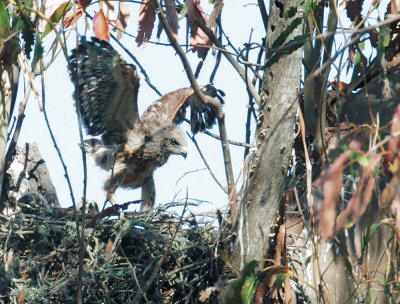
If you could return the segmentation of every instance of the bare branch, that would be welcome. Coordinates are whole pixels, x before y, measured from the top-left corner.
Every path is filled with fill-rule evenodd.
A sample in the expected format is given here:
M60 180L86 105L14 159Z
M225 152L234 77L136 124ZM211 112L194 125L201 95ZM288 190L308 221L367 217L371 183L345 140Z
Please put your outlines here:
M257 103L258 104L260 104L260 96L252 83L250 79L246 78L245 72L244 70L238 63L229 53L224 51L223 53L226 58L233 66L245 82L249 90L253 96L253 97ZM206 34L210 39L213 44L214 44L219 48L225 50L225 49L221 42L215 36L211 30L201 23L200 22L196 22L196 23Z
M221 107L219 100L203 94L198 85L186 56L184 52L177 42L167 22L166 23L166 18L163 12L160 4L158 0L154 0L158 17L163 25L166 33L173 47L179 56L185 69L188 78L195 93L204 104L210 106L216 111L218 119L218 123L224 159L225 169L228 185L228 194L235 196L236 193L234 177L233 176L232 164L230 155L229 146L224 118L224 114Z
M204 156L194 136L191 136L188 132L187 134L188 136L192 141L196 147L198 151L200 156L202 159L208 171L214 180L221 189L226 193L227 193L227 191L225 187L221 184L213 172L207 161Z

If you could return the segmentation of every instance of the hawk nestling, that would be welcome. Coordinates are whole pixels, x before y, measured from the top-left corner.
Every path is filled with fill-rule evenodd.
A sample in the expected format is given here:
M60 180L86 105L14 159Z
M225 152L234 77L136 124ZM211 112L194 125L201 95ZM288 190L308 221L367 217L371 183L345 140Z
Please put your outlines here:
M93 138L84 141L85 151L91 154L98 165L104 169L110 171L110 176L106 182L104 188L110 201L114 200L113 195L118 187L135 188L142 187L142 201L141 210L147 210L152 208L155 200L155 189L153 177L153 170L165 164L171 154L186 156L187 150L185 138L181 130L176 126L184 120L187 106L191 108L190 122L193 133L209 128L216 122L216 114L212 108L206 106L196 97L192 88L181 89L165 95L150 105L139 119L137 100L139 84L139 77L136 72L136 67L131 64L127 64L108 42L99 40L95 38L90 42L82 38L80 45L72 51L70 58L71 66L71 79L75 86L74 97L82 118L87 133L94 136L101 135L101 139ZM217 97L217 91L211 84L202 88L204 93L213 97Z

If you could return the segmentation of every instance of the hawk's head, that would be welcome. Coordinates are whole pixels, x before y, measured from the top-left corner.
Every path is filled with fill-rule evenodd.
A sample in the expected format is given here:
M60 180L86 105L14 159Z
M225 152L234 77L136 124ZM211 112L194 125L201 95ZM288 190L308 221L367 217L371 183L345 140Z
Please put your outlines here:
M168 125L160 128L152 134L152 141L158 144L161 149L160 152L166 156L171 154L182 155L185 159L187 155L187 146L184 134L179 128L173 125Z

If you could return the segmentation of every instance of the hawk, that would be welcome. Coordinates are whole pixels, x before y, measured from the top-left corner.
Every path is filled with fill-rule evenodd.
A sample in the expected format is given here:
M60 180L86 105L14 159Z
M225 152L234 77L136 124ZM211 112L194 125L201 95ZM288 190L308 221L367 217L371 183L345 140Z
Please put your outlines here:
M187 106L191 109L190 120L192 133L197 133L213 126L216 120L216 113L212 108L205 105L196 97L192 88L181 89L167 94L151 104L139 118L137 102L139 85L139 78L135 66L126 62L108 42L93 37L89 42L83 37L78 47L72 51L70 58L70 77L75 86L74 98L76 106L81 115L82 121L88 135L101 136L84 140L84 150L92 155L97 165L111 173L105 184L104 189L109 200L114 204L114 193L118 187L133 188L142 187L142 198L141 211L152 209L155 199L155 188L153 176L155 169L165 164L171 154L187 156L187 146L183 132L176 126L185 120ZM223 102L218 93L224 94L210 85L202 87L203 92L210 96L219 98Z

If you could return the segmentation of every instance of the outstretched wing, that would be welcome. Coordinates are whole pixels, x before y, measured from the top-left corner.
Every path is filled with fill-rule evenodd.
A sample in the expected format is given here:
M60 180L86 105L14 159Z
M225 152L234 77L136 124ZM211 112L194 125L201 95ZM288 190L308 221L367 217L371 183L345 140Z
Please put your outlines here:
M98 135L103 134L103 140L105 144L118 144L126 141L127 131L133 128L134 124L138 119L138 114L137 99L139 84L139 77L136 72L136 67L126 63L108 42L92 38L92 41L87 41L83 37L77 49L74 49L70 57L71 67L71 79L75 86L75 90L74 97L81 114L83 122L88 134L93 135Z
M146 129L153 129L168 124L180 124L185 119L186 109L189 105L191 110L190 119L191 129L193 133L196 133L212 127L216 121L217 115L212 108L204 105L197 97L192 88L185 88L167 94L163 96L158 100L151 104L142 115L141 120L142 126ZM224 95L223 92L216 89L210 84L201 88L203 93L212 97L217 97L223 105L223 101L219 94Z

